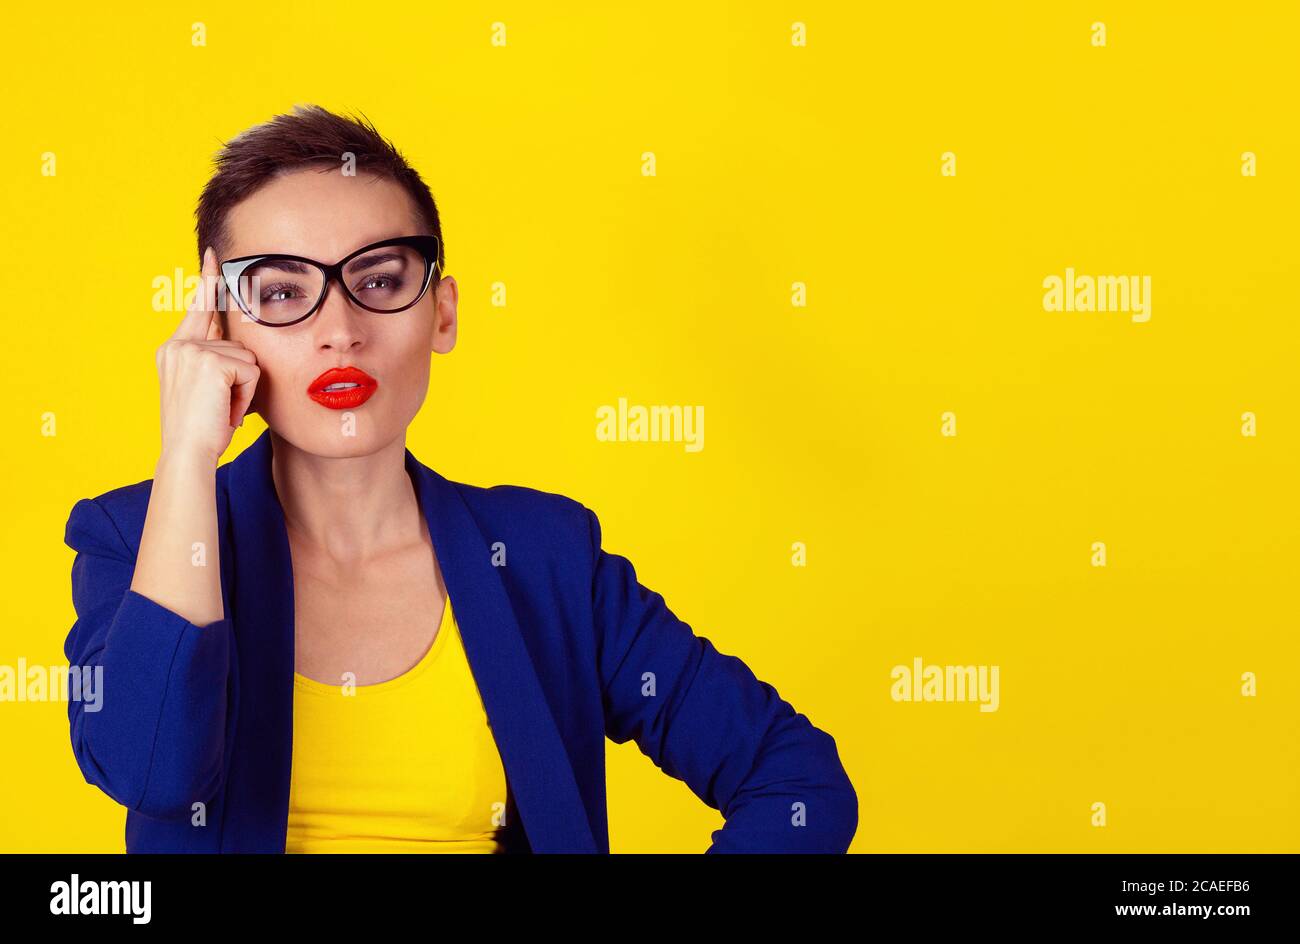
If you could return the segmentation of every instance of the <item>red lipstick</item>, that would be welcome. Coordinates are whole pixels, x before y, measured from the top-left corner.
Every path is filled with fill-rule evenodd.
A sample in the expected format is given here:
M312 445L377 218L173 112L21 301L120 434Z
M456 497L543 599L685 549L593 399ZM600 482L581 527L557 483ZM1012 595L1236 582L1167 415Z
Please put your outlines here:
M362 405L374 392L379 384L375 379L359 368L349 366L340 368L331 368L320 375L308 386L307 393L312 400L330 409L349 409Z

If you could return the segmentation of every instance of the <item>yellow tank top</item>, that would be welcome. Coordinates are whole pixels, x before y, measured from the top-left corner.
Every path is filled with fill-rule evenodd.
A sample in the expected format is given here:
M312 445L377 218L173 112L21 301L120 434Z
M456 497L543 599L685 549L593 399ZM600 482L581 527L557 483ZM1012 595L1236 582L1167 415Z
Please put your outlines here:
M331 686L295 673L291 784L286 853L375 852L493 853L501 851L500 833L505 820L507 789L505 774L448 597L436 638L419 663L398 677L371 685Z

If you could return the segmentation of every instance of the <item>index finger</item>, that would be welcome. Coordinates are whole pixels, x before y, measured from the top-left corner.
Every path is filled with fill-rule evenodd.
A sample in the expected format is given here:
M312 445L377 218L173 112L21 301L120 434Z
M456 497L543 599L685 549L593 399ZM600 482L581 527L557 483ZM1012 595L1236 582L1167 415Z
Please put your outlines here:
M208 247L205 251L201 273L201 284L193 296L186 313L173 334L172 339L206 340L209 335L209 329L215 313L216 301L216 288L215 281L218 271L216 256L212 248Z

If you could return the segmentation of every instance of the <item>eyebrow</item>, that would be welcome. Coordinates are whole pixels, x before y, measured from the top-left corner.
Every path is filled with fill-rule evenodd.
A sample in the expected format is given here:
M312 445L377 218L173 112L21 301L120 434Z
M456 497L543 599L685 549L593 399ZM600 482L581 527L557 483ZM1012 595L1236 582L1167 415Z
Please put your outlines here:
M270 259L257 264L257 269L266 268L270 268L293 273L304 274L309 271L308 267L304 264L293 260L281 259Z
M350 273L356 272L360 268L366 268L391 262L405 263L407 257L398 251L385 251L381 248L372 253L366 254L348 263L344 270Z

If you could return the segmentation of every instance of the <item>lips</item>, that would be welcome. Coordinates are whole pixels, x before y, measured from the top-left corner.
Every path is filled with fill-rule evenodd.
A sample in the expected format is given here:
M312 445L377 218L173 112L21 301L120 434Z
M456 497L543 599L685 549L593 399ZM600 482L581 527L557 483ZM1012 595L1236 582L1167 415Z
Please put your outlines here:
M375 379L359 368L349 366L327 370L315 379L308 387L307 394L312 400L330 409L345 409L354 408L365 402L377 390L378 383Z

